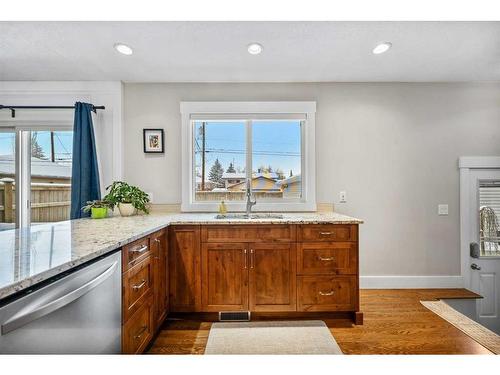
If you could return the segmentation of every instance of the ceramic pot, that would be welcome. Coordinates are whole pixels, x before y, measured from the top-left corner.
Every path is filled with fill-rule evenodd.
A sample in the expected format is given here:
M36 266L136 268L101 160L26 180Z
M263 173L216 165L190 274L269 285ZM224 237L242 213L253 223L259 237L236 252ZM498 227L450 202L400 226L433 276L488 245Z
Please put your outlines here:
M137 213L137 209L130 203L119 203L118 206L119 211L121 216L131 216L136 214Z
M106 218L107 216L107 208L105 207L96 208L98 207L92 207L91 210L91 218L95 219L99 219Z

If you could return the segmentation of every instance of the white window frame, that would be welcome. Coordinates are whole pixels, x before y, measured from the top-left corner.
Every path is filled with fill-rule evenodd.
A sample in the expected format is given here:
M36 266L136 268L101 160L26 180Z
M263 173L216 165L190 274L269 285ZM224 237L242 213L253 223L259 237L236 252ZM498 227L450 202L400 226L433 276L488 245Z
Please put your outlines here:
M315 128L316 101L306 102L180 102L180 108L182 123L182 196L181 211L186 212L214 212L218 210L219 202L195 202L195 175L193 155L193 118L200 118L204 116L214 118L218 116L227 118L233 116L239 119L247 119L252 117L261 118L298 118L302 119L301 133L302 196L300 200L258 201L252 210L257 212L268 211L295 211L316 211ZM246 211L246 201L227 202L228 211ZM247 144L251 141L247 135Z

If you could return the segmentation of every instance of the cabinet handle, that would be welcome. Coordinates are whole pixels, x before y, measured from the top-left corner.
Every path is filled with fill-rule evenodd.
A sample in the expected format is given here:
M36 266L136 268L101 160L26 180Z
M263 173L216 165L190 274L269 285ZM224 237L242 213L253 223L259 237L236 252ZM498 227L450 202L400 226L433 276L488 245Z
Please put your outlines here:
M254 250L252 249L250 249L250 268L253 269L254 267Z
M141 283L139 284L133 285L133 289L135 290L139 290L140 289L146 284L146 280L143 279Z
M133 335L134 340L140 339L143 334L145 333L148 328L147 326L142 326L140 331L134 336Z
M243 250L244 256L244 269L247 269L247 249L245 249Z
M319 295L324 296L330 296L334 294L334 292L335 291L331 290L327 292L319 291Z
M130 250L131 252L138 253L142 253L148 249L148 246L147 245L143 245L142 247L138 249L134 249Z
M319 232L320 235L324 236L328 236L333 234L333 232Z
M334 259L334 257L326 257L318 256L318 260L323 261L333 261Z
M156 238L155 237L155 242L160 243L161 243L160 239Z

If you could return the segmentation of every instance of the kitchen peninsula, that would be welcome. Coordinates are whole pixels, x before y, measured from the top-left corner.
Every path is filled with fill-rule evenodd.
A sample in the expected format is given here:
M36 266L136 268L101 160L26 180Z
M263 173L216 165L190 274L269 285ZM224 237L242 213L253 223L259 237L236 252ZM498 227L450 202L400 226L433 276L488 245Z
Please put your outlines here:
M130 217L116 217L100 220L85 219L33 226L30 231L9 230L0 232L0 304L4 304L88 263L93 262L108 254L121 250L122 294L122 351L126 353L138 353L144 350L167 315L181 316L186 313L213 314L228 312L248 312L248 318L260 315L295 317L310 314L348 314L356 324L362 324L362 314L359 310L358 226L361 220L331 212L326 213L291 213L276 217L252 219L216 219L213 213L154 214Z

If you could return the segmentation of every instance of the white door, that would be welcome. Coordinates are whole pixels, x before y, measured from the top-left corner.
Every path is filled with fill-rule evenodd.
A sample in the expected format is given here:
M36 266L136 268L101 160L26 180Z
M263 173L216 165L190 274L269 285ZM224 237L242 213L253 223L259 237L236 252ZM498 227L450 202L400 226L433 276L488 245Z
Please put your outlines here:
M500 169L492 170L471 170L470 175L470 213L470 233L471 243L477 244L478 254L470 253L470 289L484 297L477 301L477 313L478 321L486 327L500 334Z

